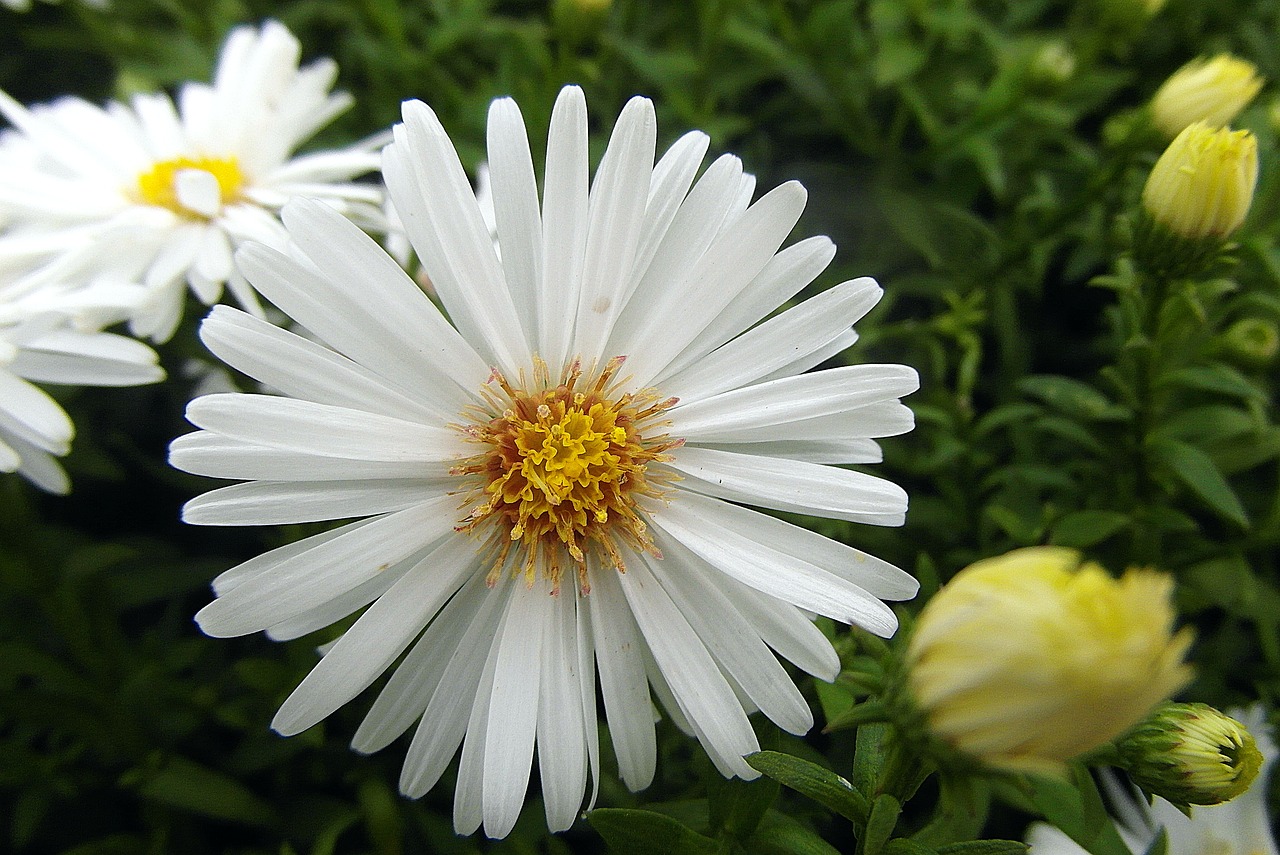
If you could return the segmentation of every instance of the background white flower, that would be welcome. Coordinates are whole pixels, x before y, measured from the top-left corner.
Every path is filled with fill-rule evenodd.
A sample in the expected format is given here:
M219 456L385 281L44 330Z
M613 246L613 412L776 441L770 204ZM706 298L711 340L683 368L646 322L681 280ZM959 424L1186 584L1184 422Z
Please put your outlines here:
M0 471L17 472L47 492L64 493L70 489L69 479L55 457L68 453L75 429L65 410L36 383L96 386L130 386L156 382L165 378L154 351L134 339L95 330L92 325L113 302L120 306L116 311L125 311L128 303L140 296L137 288L119 287L111 289L99 288L87 293L42 292L15 299L6 291L0 290Z
M187 417L202 430L174 441L171 461L188 472L247 481L193 498L183 513L191 524L247 525L345 519L356 521L254 558L215 580L216 599L196 616L206 633L227 637L265 630L276 639L297 638L369 605L280 709L272 726L288 735L308 728L360 693L404 655L353 740L358 751L382 749L421 719L408 750L400 788L416 797L433 787L461 745L454 827L504 837L520 813L536 744L548 825L555 831L571 825L600 766L595 710L597 677L622 778L633 790L649 785L656 765L652 695L680 727L698 738L722 774L756 777L742 756L759 748L747 714L758 709L789 732L808 731L813 714L776 656L828 681L839 672L838 656L806 615L818 613L889 636L897 620L883 601L913 597L918 583L886 562L743 505L885 525L902 523L907 496L892 483L828 464L878 462L876 438L910 430L913 415L897 399L917 388L916 372L901 365L856 365L806 373L854 341L851 325L875 304L881 291L869 278L849 281L761 322L818 276L835 254L827 238L806 239L779 251L806 203L803 187L790 181L750 204L755 182L729 154L698 175L709 141L701 132L684 135L655 163L656 120L650 101L634 98L621 114L593 182L589 181L586 106L580 89L567 87L553 110L541 201L521 113L509 98L493 102L487 145L500 258L457 154L431 109L410 101L383 163L390 194L450 322L373 240L323 204L296 200L282 212L296 255L249 244L237 261L257 289L328 348L228 307L215 307L201 331L214 355L284 395L211 395L190 403Z
M1104 778L1122 839L1135 855L1146 852L1162 828L1167 834L1167 855L1276 855L1277 849L1271 830L1267 796L1271 771L1278 755L1263 706L1256 705L1247 710L1234 709L1228 713L1248 728L1265 760L1253 787L1234 800L1214 806L1193 806L1189 818L1165 799L1156 797L1151 805L1113 778ZM1082 855L1086 851L1057 828L1038 822L1027 831L1032 855Z
M345 149L290 157L297 147L351 104L349 95L330 93L337 67L326 58L299 69L300 45L282 24L269 20L260 30L240 26L227 37L212 85L191 82L182 87L176 104L165 94L138 95L129 106L114 102L101 108L74 97L27 109L0 91L0 111L30 145L25 149L0 147L0 222L8 221L9 232L0 237L0 269L27 270L26 286L85 281L104 273L144 283L149 295L130 320L134 333L165 341L181 318L186 282L204 303L218 301L225 283L244 306L256 312L256 297L231 264L234 247L250 239L282 248L285 238L276 211L297 193L321 198L362 221L379 223L381 189L351 180L378 167L374 140ZM33 169L30 151L40 154Z

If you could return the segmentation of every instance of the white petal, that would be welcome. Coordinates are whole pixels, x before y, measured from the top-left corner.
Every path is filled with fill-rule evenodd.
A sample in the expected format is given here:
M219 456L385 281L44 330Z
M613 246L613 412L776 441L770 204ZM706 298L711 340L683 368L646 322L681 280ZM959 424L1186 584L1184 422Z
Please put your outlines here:
M360 517L401 510L447 492L452 485L438 481L395 481L378 480L304 481L254 481L213 490L188 501L183 507L182 518L185 523L200 525L276 525Z
M570 351L574 327L574 313L578 304L587 239L589 208L589 166L587 116L585 100L581 88L566 85L560 92L551 115L544 182L543 218L543 276L537 301L540 311L538 318L538 351L554 373L574 355Z
M254 633L313 608L349 590L454 531L456 498L445 496L382 517L288 558L245 580L199 611L195 618L205 633L219 638Z
M211 173L203 169L190 168L178 170L173 177L175 195L179 204L188 210L205 217L214 217L219 211L222 204L221 189L218 179Z
M245 582L257 576L271 572L279 565L299 555L348 533L373 523L377 519L367 519L347 524L262 553L223 572L213 580L212 586L216 595L223 596Z
M682 488L765 507L880 525L900 525L908 503L905 491L892 482L863 473L799 461L755 456L686 445L671 452L671 459L667 464L685 476Z
M364 300L355 289L337 284L264 246L249 243L235 256L243 273L260 293L338 352L392 382L399 389L410 394L424 386L448 397L443 402L456 411L471 401L470 395L488 376L487 366L448 327L425 294L392 296L403 285L386 282L373 274L362 280L362 288L373 290L377 300ZM356 247L355 241L334 246L335 253ZM384 307L375 313L370 307Z
M693 728L720 772L752 780L760 775L743 760L743 755L759 751L759 745L745 712L701 640L650 572L646 560L631 562L627 572L617 576L631 609L658 666Z
M606 715L621 775L628 788L636 792L652 783L656 760L656 746L654 726L650 713L651 705L641 652L642 640L617 578L620 574L609 568L593 575L594 584L592 593L581 601L589 608L601 691Z
M487 128L488 160L491 173L495 222L501 250L501 261L517 316L522 322L528 341L537 341L537 300L542 276L543 234L536 183L525 125L517 104L511 98L500 98L491 103Z
M656 138L656 118L652 102L642 97L633 97L625 106L615 126L591 187L589 227L574 342L586 365L612 355L602 352L614 322L623 307L619 289L630 281L642 227L654 161Z
M540 778L548 828L553 832L567 830L575 821L583 801L587 772L587 726L594 733L596 726L594 711L589 721L585 721L582 691L579 676L577 625L577 593L571 589L562 591L554 597L553 614L547 625L542 650L542 675L537 718L537 747ZM594 685L591 700L594 709Z
M836 441L860 438L895 436L911 430L914 425L914 416L911 410L893 398L867 404L831 414L764 425L711 427L697 432L691 442L700 446L707 443L763 443L773 441Z
M390 666L469 576L475 563L475 547L466 535L458 535L448 540L421 560L367 610L345 633L281 706L271 726L283 735L293 735L309 728L349 701L366 688Z
M807 732L813 725L813 716L801 693L750 623L723 592L692 574L688 565L704 563L682 547L679 559L670 554L663 555L665 560L649 562L651 570L678 609L718 663L763 713L785 730L798 735Z
M704 399L676 406L669 412L673 435L696 441L705 432L749 429L830 415L875 402L898 398L918 388L918 376L912 368L901 365L866 364L835 368L794 377L787 377L729 391Z
M629 355L628 368L638 386L648 384L726 307L730 304L765 266L797 222L806 200L806 192L797 182L788 182L772 190L753 205L719 236L683 277L673 280L665 291L655 294L634 334L635 341L644 343Z
M197 431L177 438L170 445L170 465L190 473L225 479L277 481L313 481L387 479L440 479L448 477L449 463L393 461L371 461L321 456L251 444L206 431Z
M219 393L196 398L187 407L186 416L192 424L247 443L315 455L377 461L436 462L452 461L466 456L467 450L458 433L449 429L347 408L288 398L238 393Z
M156 382L164 378L164 371L156 364L158 357L149 347L135 340L107 333L85 334L67 330L59 330L40 337L26 346L8 366L12 372L27 379L42 382L104 386L128 386Z
M657 251L685 197L709 146L710 140L708 135L699 131L691 131L677 140L654 166L641 236L636 255L633 278L630 288L634 288L647 269Z
M400 790L411 798L420 797L439 780L464 737L506 598L507 588L488 589L481 576L457 597L437 619L411 654L415 662L425 663L427 652L436 664L425 670L420 681L410 672L401 677L402 665L384 692L396 691L387 706L388 722L380 726L386 733L405 726L421 713L421 720L408 750L400 781ZM365 751L389 740L384 735L374 742L372 729L365 739ZM456 646L446 646L447 640L458 635L459 628L463 631ZM442 672L433 686L437 664ZM418 704L427 700L425 711ZM424 650L423 658L419 658L418 649Z
M267 637L274 641L289 641L326 628L353 614L380 597L418 563L416 556L397 563L361 584L328 600L302 613L268 627L266 631Z
M543 639L555 604L548 585L540 579L531 586L517 581L497 641L493 692L490 698L484 749L482 793L485 833L492 838L504 838L514 825L522 807L531 771L537 725L543 658Z
M423 377L422 382L428 393L411 397L375 373L324 347L243 312L224 306L216 306L200 327L200 338L211 351L230 366L289 396L319 403L364 410L411 420L457 417L456 411L449 412L430 391L443 392L428 386L431 377Z
M778 252L743 290L733 302L726 306L671 364L670 374L683 369L765 317L794 296L810 283L829 265L837 250L828 237L814 236L800 241Z
M503 371L513 376L528 363L530 348L525 338L491 240L476 203L475 197L453 147L432 109L417 100L403 104L403 128L397 128L396 141L386 150L384 164L389 192L424 268L458 329L472 345L485 350Z
M58 455L67 454L74 431L73 424L63 409L44 391L5 370L0 371L0 429L3 429L45 451Z
M864 278L839 285L765 322L723 346L669 379L657 378L663 393L686 401L693 401L746 385L815 351L847 329L875 305L882 292L873 279Z
M354 736L352 748L366 754L382 749L403 733L422 715L455 653L461 649L460 644L469 629L478 632L489 628L480 606L494 601L483 581L483 574L474 572L471 579L444 607L396 668ZM457 745L456 741L448 751L451 756ZM414 762L411 752L408 762ZM459 728L458 741L463 733Z
M802 670L828 682L834 681L841 669L839 658L831 643L802 610L787 602L759 591L732 578L702 562L690 566L692 573L723 591L773 650Z
M673 285L683 281L692 267L705 253L720 232L721 225L729 213L742 172L741 160L732 155L723 155L711 164L683 201L655 250L654 255L638 282L632 283L632 292L613 329L607 351L614 355L628 355L649 344L640 335L640 331L648 328L649 316L659 301L672 299Z
M897 621L892 611L872 594L823 568L747 536L732 526L736 519L727 503L681 494L659 513L651 513L652 524L663 535L658 541L661 547L669 535L720 571L756 589L808 610L848 623L858 625L886 638L896 629Z

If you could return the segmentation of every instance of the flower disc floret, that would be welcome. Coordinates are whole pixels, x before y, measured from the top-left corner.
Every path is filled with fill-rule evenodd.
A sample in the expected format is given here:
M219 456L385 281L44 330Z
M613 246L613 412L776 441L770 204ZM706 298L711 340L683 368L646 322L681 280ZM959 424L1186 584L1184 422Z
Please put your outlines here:
M492 532L497 553L490 575L496 580L515 545L522 554L518 569L531 582L541 571L557 589L566 557L575 567L580 590L590 592L586 556L591 549L600 553L601 565L625 570L620 544L660 557L636 505L637 496L663 497L662 481L646 473L648 463L669 458L663 453L681 444L664 433L661 415L675 400L660 400L655 392L621 393L610 384L623 360L615 357L592 382L584 383L582 369L576 362L557 385L549 388L547 366L537 363L531 391L512 384L497 371L484 391L492 411L478 410L475 422L462 428L469 438L486 448L453 472L458 475L481 478L485 484L474 491L477 499L461 528L482 533Z

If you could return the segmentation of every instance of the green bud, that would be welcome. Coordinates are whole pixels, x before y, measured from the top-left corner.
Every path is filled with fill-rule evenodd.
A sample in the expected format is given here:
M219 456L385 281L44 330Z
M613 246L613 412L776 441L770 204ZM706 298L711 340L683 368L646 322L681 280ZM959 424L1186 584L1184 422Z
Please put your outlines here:
M1252 735L1240 722L1205 704L1168 702L1158 707L1148 718L1128 733L1117 745L1122 764L1136 785L1145 792L1162 797L1179 807L1220 804L1244 793L1258 776L1263 760Z
M1262 318L1250 317L1240 319L1234 323L1223 333L1221 341L1224 350L1238 362L1251 367L1264 367L1272 362L1280 350L1280 330L1274 322Z

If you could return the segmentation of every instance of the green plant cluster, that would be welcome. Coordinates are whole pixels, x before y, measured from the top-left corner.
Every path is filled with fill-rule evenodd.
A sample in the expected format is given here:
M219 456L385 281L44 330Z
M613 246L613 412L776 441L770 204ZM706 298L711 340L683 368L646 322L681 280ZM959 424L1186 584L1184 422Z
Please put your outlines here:
M938 585L974 559L1041 542L1076 547L1115 570L1147 564L1176 574L1180 613L1198 629L1191 699L1222 707L1280 697L1280 412L1280 194L1273 84L1236 123L1258 135L1263 174L1250 217L1231 250L1203 275L1172 280L1139 268L1127 253L1143 181L1165 143L1148 128L1141 108L1168 74L1194 56L1229 50L1280 82L1280 6L1270 0L1173 0L1149 18L1140 0L691 0L684 2L553 0L116 0L104 11L69 1L20 14L0 9L0 88L27 103L72 93L99 100L206 78L228 27L274 16L296 33L309 57L332 55L356 103L316 144L352 142L390 126L404 98L423 98L438 112L469 166L482 160L487 102L514 94L530 124L535 163L556 92L567 81L583 85L599 130L633 93L653 97L666 143L692 127L708 131L714 151L735 151L765 187L798 177L811 196L799 233L831 235L840 252L817 289L859 275L875 275L887 292L844 361L903 362L921 370L914 433L887 441L881 474L907 487L912 505L903 529L881 530L816 519L804 524L908 568L924 583L919 601L900 608L905 623ZM1082 835L1109 824L1092 779L995 784L956 776L913 781L887 763L886 725L866 723L797 739L760 724L759 781L723 781L693 742L662 723L657 782L642 794L628 794L607 765L596 810L566 835L547 836L535 794L511 837L500 843L454 837L449 821L450 779L418 803L398 796L396 750L364 759L348 751L362 701L291 740L268 731L271 715L342 626L289 644L205 639L191 621L217 571L303 534L303 526L256 531L194 530L177 523L179 505L208 485L165 466L166 442L188 429L180 416L194 381L183 368L201 356L194 309L161 358L172 380L155 388L59 392L80 430L67 465L76 488L69 498L44 496L14 477L0 478L0 850L22 853L565 853L569 852L920 855L1012 854L1030 816L1044 816ZM857 723L856 705L881 688L887 647L829 626L848 667L836 684L805 686L828 720ZM1114 832L1098 832L1093 852L1115 852Z

